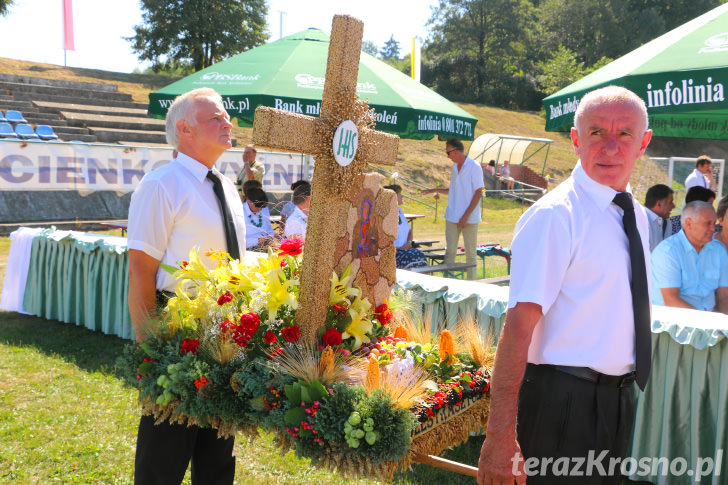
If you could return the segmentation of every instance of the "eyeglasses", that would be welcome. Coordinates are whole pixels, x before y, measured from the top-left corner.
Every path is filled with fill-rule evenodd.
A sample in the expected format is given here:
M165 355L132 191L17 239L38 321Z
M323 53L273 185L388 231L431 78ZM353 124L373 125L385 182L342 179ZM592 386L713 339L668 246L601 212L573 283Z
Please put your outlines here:
M446 149L446 154L449 156L450 153L457 150L453 149L448 151Z

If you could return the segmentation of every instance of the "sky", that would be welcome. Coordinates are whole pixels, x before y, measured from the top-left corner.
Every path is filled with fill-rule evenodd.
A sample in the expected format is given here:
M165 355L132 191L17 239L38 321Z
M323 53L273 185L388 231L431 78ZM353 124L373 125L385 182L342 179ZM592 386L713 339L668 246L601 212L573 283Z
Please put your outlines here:
M0 18L0 57L53 64L121 72L131 72L136 68L143 69L149 65L139 61L131 48L131 43L122 38L134 35L133 26L141 23L141 6L139 0L72 0L75 50L63 52L63 0L15 0L8 15ZM334 14L349 14L364 22L364 40L373 41L380 49L392 34L399 43L402 56L410 51L411 37L427 38L426 24L431 14L430 6L438 4L437 0L269 0L268 27L271 41L313 27L329 32Z

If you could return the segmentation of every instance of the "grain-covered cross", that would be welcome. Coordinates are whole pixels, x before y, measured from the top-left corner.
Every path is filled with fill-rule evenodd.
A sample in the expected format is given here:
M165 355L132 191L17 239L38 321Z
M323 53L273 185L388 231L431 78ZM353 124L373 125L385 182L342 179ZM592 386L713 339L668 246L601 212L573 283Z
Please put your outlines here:
M348 203L345 199L353 184L357 183L368 164L394 165L396 161L399 137L374 130L374 114L365 102L358 101L356 90L363 29L363 22L347 15L336 15L333 20L320 116L316 118L267 107L256 108L253 141L256 145L281 150L315 155L315 165L304 255L300 279L299 308L295 316L305 342L315 342L317 328L325 322L328 306L331 275L337 263L335 259L337 236L346 231Z

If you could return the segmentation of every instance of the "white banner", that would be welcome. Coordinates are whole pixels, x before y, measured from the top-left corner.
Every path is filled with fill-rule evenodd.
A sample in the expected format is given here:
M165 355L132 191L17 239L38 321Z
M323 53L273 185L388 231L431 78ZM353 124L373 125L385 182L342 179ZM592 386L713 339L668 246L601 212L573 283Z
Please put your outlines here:
M0 190L72 190L91 191L104 190L121 192L132 191L146 173L172 160L172 148L54 142L40 142L9 140L0 140ZM257 161L264 163L266 170L264 181L264 190L289 190L292 183L302 178L310 180L311 156L295 154L268 153L258 151ZM242 150L227 150L216 163L216 167L234 182L242 165Z

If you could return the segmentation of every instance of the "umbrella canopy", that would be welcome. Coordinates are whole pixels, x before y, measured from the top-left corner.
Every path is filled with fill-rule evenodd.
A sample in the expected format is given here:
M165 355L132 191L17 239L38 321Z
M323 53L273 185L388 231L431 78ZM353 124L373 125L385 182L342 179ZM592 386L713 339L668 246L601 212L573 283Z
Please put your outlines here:
M573 122L573 116L579 101L586 92L611 84L621 85L637 93L645 102L648 109L650 126L656 136L715 139L728 139L728 102L725 97L728 84L728 4L724 4L659 37L550 96L543 100L547 120L546 131L561 131L569 129Z
M149 114L153 116L163 117L175 96L199 87L211 87L221 94L229 115L237 120L240 126L252 126L255 109L259 106L268 106L313 116L319 116L330 38L319 29L309 29L239 54L191 75L150 94ZM370 108L374 108L377 118L376 129L395 134L404 138L429 139L436 135L442 138L454 137L472 140L477 119L433 91L372 56L361 52L357 91L361 100L368 101Z

